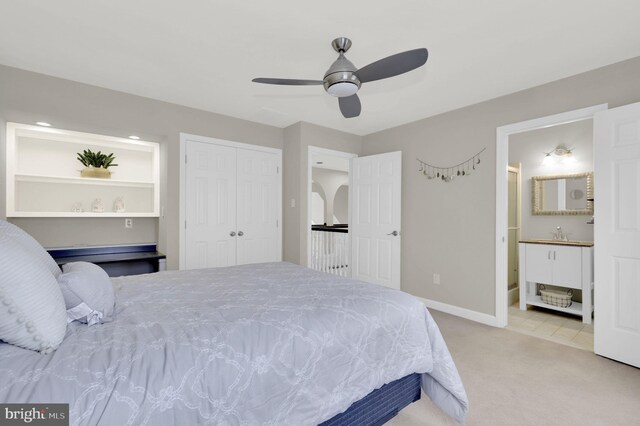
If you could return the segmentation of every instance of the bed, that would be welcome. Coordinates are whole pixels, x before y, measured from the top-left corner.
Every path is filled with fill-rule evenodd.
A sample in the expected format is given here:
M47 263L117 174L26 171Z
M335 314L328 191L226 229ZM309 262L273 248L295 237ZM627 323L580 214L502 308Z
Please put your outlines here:
M339 415L396 383L412 380L439 406L457 421L463 422L469 405L461 380L439 330L424 305L406 293L371 284L326 274L288 263L269 263L212 269L162 272L113 279L116 296L116 320L91 327L76 322L69 324L63 343L54 352L45 355L0 342L0 402L69 402L71 425L117 424L165 424L284 425L349 424L348 418L341 423Z

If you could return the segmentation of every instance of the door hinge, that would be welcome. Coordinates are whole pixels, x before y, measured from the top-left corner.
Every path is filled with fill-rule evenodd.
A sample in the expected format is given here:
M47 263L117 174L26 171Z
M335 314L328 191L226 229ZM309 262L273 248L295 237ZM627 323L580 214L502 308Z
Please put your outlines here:
M277 170L276 173L279 174L279 166L277 166L276 169Z
M279 227L279 220L276 220L276 227Z
M184 224L185 229L187 229L187 221L185 221Z
M185 164L187 164L187 155L185 155Z

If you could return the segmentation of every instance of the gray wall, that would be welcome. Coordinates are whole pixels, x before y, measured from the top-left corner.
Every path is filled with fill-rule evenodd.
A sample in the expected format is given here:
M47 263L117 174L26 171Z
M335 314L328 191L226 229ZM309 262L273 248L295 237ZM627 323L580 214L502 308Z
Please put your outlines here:
M306 123L299 123L283 129L88 85L4 66L0 66L0 214L0 218L5 218L5 134L7 121L31 124L37 121L47 121L60 128L123 137L134 134L145 140L159 142L161 146L161 211L164 207L165 216L160 218L135 218L133 229L125 229L122 219L66 218L26 218L11 219L47 247L158 242L160 250L168 255L168 268L177 269L179 256L178 224L179 150L179 136L181 132L283 149L284 206L283 249L284 259L297 263L306 264L307 224L307 146L312 145L350 152L360 153L362 137ZM296 207L290 208L290 198L296 199Z
M583 215L548 216L532 214L532 190L531 177L588 172L593 172L593 120L587 120L516 134L509 137L509 163L521 163L522 194L521 211L521 238L526 239L552 238L552 233L557 226L561 226L564 232L569 234L569 238L574 240L593 241L594 227L586 223L592 217ZM573 148L573 155L576 163L543 165L544 153L553 150L558 144L563 144L567 147Z
M122 221L103 219L20 219L19 224L47 246L141 242L157 241L169 257L169 268L178 267L178 213L179 133L184 132L284 149L283 156L284 187L283 192L284 239L283 244L284 259L306 265L307 231L307 158L309 145L366 155L399 150L403 151L403 198L402 289L413 294L480 312L494 315L495 155L495 133L498 126L603 103L614 107L640 101L640 57L621 63L363 137L352 135L302 122L282 129L6 67L0 66L0 169L0 216L5 212L4 162L6 121L29 123L41 120L50 121L57 127L117 136L139 135L144 139L160 142L162 159L161 203L165 208L165 217L158 219L136 219L133 230L125 230ZM437 164L456 163L483 148L487 148L478 171L472 176L446 184L440 181L428 181L417 173L415 157ZM431 278L433 272L441 273L441 286L432 285ZM291 198L297 201L291 208Z
M278 148L283 148L283 130L273 127L181 106L7 67L0 65L0 175L2 179L0 186L0 218L5 216L5 134L7 121L31 124L37 121L47 121L60 128L123 137L134 134L148 140L161 143L161 204L165 209L165 218L135 218L133 229L124 229L124 220L87 218L67 219L47 219L35 218L11 220L31 234L45 246L59 246L149 242L158 241L160 250L167 254L169 268L178 268L178 201L179 157L179 133L183 132Z
M496 127L603 103L613 107L640 101L640 57L630 60L544 85L366 136L362 148L363 155L399 150L403 151L402 229L402 289L418 296L492 315L495 311L495 232L496 200L495 191L496 165L495 161ZM448 183L424 178L417 173L416 157L437 165L456 164L484 148L488 148L481 157L482 163L474 175ZM441 285L432 284L432 273L441 273Z

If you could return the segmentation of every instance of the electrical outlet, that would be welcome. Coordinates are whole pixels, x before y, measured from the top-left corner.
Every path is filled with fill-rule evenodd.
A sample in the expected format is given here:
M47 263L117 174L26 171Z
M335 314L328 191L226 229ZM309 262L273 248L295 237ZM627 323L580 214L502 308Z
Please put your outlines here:
M440 285L440 274L436 273L434 273L433 276L433 284L438 285Z
M290 206L291 208L295 208L296 204L296 201L293 197L290 201Z
M125 228L133 228L133 219L129 218L125 219Z

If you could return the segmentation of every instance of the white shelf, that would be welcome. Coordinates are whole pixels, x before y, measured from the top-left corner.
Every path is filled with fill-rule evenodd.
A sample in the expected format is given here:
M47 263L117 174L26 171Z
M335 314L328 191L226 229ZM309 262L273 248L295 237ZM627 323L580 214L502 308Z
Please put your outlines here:
M159 214L140 212L125 212L123 213L107 212L100 213L88 212L77 213L73 212L18 212L13 213L11 217L48 217L71 218L123 218L146 217L159 217Z
M527 297L526 304L533 305L545 308L563 312L575 315L582 316L582 307L583 309L582 303L572 302L572 305L566 308L561 307L548 304L543 302L540 296L536 295L528 295Z
M19 182L29 182L52 183L72 184L91 185L114 186L151 188L156 184L152 181L131 181L112 179L88 178L76 177L50 176L23 174L15 174L15 180Z
M63 217L74 218L89 217L93 218L122 217L159 217L159 163L159 143L57 129L7 122L6 189L6 217ZM84 167L77 159L77 153L85 149L114 154L118 165L111 168L112 176L108 179L80 177L80 170ZM117 199L124 199L126 213L113 213L114 205ZM92 213L92 205L96 199L101 199L105 213ZM80 204L86 212L76 213L71 210Z

